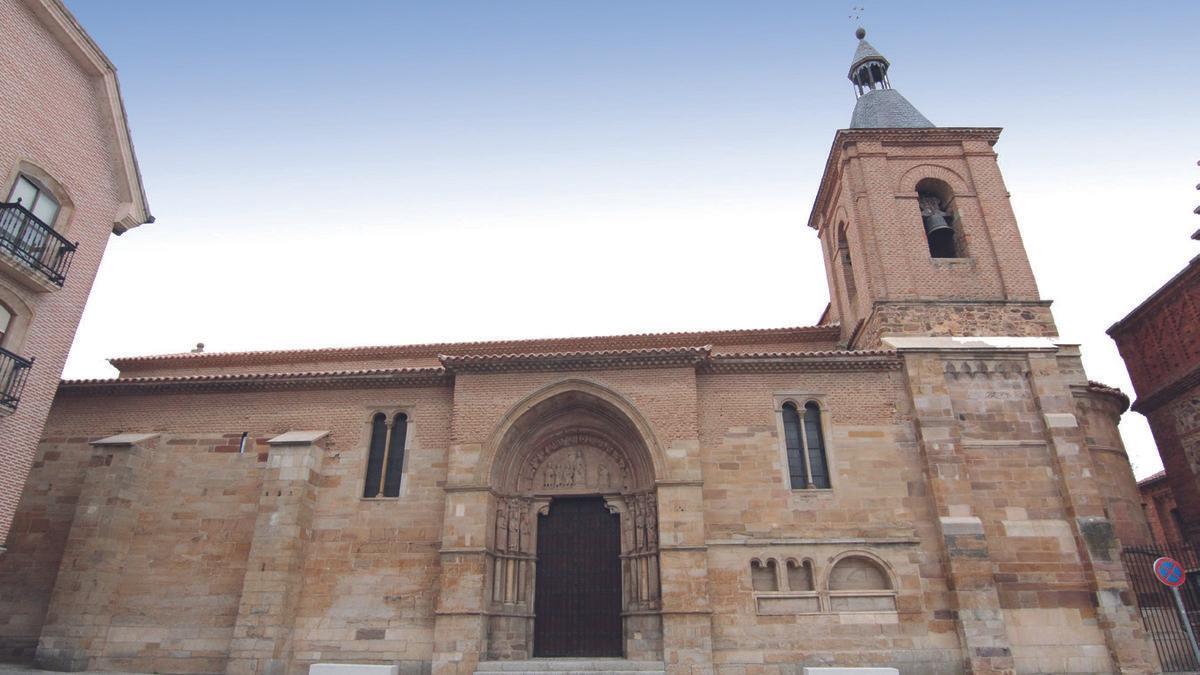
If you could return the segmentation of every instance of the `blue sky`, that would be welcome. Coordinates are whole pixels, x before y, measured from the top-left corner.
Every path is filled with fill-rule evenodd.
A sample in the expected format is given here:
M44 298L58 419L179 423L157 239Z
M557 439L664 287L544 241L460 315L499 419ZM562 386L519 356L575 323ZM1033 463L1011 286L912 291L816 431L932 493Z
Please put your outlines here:
M834 130L847 125L854 99L845 75L855 44L849 3L749 2L195 2L68 0L68 5L117 66L151 207L159 221L112 240L74 348L66 376L106 376L108 356L182 351L203 340L212 351L814 324L828 298L817 238L804 226ZM1197 131L1200 3L907 3L865 4L868 39L892 61L892 84L939 126L1005 126L997 149L1041 289L1054 305L1064 338L1082 343L1090 375L1129 389L1124 369L1104 331L1200 251L1187 237L1200 223L1190 210L1200 202ZM1159 468L1143 419L1131 413L1122 425L1140 475Z

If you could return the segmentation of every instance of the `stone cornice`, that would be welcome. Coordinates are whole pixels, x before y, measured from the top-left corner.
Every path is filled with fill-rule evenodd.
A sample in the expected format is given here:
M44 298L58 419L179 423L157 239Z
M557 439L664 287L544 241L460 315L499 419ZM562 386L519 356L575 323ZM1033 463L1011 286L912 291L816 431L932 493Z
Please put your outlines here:
M714 354L701 366L705 372L718 373L812 372L865 371L898 370L902 364L895 351L886 350L858 351L786 352L734 354Z
M498 372L584 370L675 367L698 365L708 357L712 349L711 345L661 349L601 350L545 353L505 354L439 355L439 359L448 372Z
M845 148L851 142L870 141L917 144L922 143L934 143L957 142L965 140L979 140L993 145L998 139L1002 129L994 127L934 127L928 128L856 129L842 129L837 131L825 165L818 191L807 224L814 229L819 229L821 215L824 211L839 168L842 162Z
M260 373L79 380L63 380L58 389L58 395L130 394L151 393L268 391L273 390L308 389L381 388L407 386L442 386L451 382L451 376L442 368L417 368L291 373Z
M122 202L113 216L112 229L115 234L120 234L141 224L154 222L146 197L133 145L115 68L99 47L60 0L22 0L32 13L40 19L72 56L89 74L100 78L104 104L112 122L113 137L116 143L116 162L122 194Z

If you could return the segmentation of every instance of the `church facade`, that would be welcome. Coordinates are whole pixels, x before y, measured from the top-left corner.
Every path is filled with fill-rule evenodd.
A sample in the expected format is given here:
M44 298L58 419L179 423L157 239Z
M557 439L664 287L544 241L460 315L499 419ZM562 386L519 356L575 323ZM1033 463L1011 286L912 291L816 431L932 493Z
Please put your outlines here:
M616 658L628 666L677 673L799 673L803 666L892 666L906 673L1149 673L1157 668L1119 559L1120 547L1151 539L1116 424L1129 403L1122 393L1086 379L1077 347L1060 343L1049 305L1038 293L993 149L999 128L936 128L890 85L887 60L860 37L850 75L859 95L851 127L836 133L809 223L824 253L832 302L816 327L275 352L178 354L116 360L119 378L62 383L0 567L0 650L54 669L300 675L315 663L396 664L404 672L466 673L550 667L522 662L552 657Z

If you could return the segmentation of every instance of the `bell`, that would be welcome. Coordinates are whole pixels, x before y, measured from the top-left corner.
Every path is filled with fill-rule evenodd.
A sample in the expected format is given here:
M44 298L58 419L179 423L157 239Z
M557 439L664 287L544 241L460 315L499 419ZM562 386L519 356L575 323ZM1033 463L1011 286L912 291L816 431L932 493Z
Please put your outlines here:
M935 210L929 215L923 215L923 223L927 236L939 234L943 231L953 232L953 228L948 224L945 217L945 213L940 210Z

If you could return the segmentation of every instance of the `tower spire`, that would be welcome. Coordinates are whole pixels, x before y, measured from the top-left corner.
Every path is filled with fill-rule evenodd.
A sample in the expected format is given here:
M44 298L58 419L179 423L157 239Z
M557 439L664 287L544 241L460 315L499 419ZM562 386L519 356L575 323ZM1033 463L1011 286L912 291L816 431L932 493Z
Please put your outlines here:
M865 39L866 31L861 26L854 32L859 41L847 76L855 87L857 100L851 122L850 128L927 128L935 126L898 92L892 88L888 73L890 62Z

